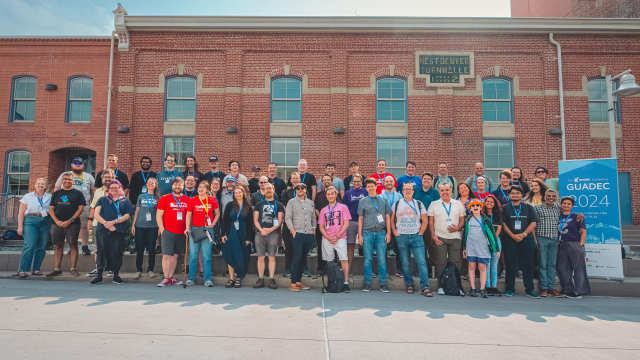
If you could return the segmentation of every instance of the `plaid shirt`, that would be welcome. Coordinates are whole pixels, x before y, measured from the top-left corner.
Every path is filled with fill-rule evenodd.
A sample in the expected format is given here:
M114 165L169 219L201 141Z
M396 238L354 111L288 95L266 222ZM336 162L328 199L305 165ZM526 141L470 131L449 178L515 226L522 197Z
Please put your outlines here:
M536 226L536 236L544 237L552 239L557 240L559 236L559 229L558 231L560 212L561 212L560 207L556 202L553 207L549 208L545 203L539 204L541 205L534 206L534 210L538 216L539 220Z

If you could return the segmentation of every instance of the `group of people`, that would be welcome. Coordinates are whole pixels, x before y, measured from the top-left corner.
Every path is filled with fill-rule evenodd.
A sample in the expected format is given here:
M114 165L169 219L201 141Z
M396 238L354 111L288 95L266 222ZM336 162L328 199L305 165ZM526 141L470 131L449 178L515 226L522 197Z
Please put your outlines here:
M417 266L421 295L432 297L429 280L432 265L437 278L449 263L468 268L469 296L501 296L497 283L500 266L505 269L505 296L512 296L515 291L515 278L521 271L527 297L547 296L577 298L591 293L586 273L584 248L586 229L583 216L572 212L574 198L564 196L558 205L557 179L546 179L548 172L542 167L536 168L535 177L528 185L518 167L501 172L498 187L485 175L483 163L475 164L473 174L461 183L449 175L448 163L440 162L437 173L416 174L416 162L406 161L406 174L397 179L386 170L386 160L378 159L374 175L363 177L355 160L349 164L350 175L343 179L334 176L336 164L327 164L323 175L318 179L307 171L308 163L303 159L287 181L278 177L276 163L270 163L264 176L258 166L253 166L251 180L241 174L239 161L229 161L229 175L220 170L216 155L209 158L209 171L202 173L193 154L184 159L184 171L177 171L175 155L167 153L161 173L151 172L152 160L145 156L140 160L141 170L129 177L117 167L117 155L109 154L107 168L94 177L84 171L84 160L73 158L70 171L60 175L53 193L49 195L47 179L36 180L35 190L21 198L18 232L26 238L17 276L42 275L40 269L49 232L55 248L55 267L46 277L60 276L65 238L70 246L71 276L79 276L76 266L79 252L78 239L82 237L82 252L88 255L88 230L93 229L96 263L91 284L103 283L105 271L117 285L123 283L119 273L122 263L127 221L133 216L131 232L136 238L136 280L145 273L154 278L156 250L162 254L162 279L158 286L182 284L175 276L179 255L188 252L188 286L195 285L197 267L201 268L205 286L213 287L211 266L213 245L219 245L229 278L224 287L242 287L253 246L258 257L258 279L253 288L278 288L275 279L275 257L282 240L285 250L285 276L291 279L289 290L296 292L310 288L301 281L308 274L307 256L314 243L318 246L317 275L321 276L327 261L340 260L344 275L344 292L350 292L349 280L356 244L361 246L364 257L364 292L371 291L372 279L377 276L381 292L387 292L387 247L396 252L396 276L404 278L407 294L416 292L410 261L412 255ZM538 253L540 295L534 288L534 250ZM378 274L373 274L373 256L378 259ZM145 249L149 255L147 271L143 269ZM556 273L560 281L561 291L555 289ZM476 285L476 271L479 275L479 290Z

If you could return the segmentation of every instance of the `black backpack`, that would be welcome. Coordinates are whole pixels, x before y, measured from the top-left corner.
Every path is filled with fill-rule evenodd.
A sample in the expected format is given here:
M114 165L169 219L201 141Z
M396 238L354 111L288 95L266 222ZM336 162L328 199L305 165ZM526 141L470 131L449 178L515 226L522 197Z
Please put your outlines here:
M344 277L343 270L341 266L336 257L333 261L328 261L324 269L324 274L322 278L323 286L322 293L326 292L331 293L339 293L343 291L344 283ZM325 277L327 278L327 282L325 284Z
M449 260L444 270L440 275L438 279L439 288L443 288L445 295L456 296L464 296L462 289L461 279L459 270L455 264Z

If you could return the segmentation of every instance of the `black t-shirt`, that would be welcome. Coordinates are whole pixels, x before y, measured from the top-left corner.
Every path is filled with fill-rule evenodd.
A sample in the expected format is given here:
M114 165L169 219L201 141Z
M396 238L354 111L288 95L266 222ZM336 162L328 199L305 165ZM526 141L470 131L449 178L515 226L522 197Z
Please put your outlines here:
M306 172L306 173L300 176L301 180L301 182L305 184L307 188L307 192L310 194L312 190L312 186L317 186L317 181L314 175L308 172ZM291 181L290 177L287 183L287 186L292 186Z
M193 176L194 176L196 183L195 189L196 187L196 190L198 186L203 177L203 175L201 172L197 171L193 171L189 172L190 171L184 171L183 174L183 179L187 180L186 179L188 175Z
M287 186L283 179L276 177L272 179L269 176L268 179L269 183L273 185L275 194L278 198L282 197L284 191L286 190Z
M251 205L255 207L259 202L267 200L266 199L259 191L253 194L252 194L250 199ZM277 202L279 199L279 195L278 197L275 193L274 196L274 198Z
M268 201L264 201L258 202L254 208L254 212L258 212L258 221L262 228L270 228L274 226L274 220L277 220L277 215L274 216L274 210L278 213L284 213L284 206L278 201ZM281 223L277 224L281 226ZM284 216L283 221L284 223Z
M100 198L96 204L96 209L99 205L101 207L99 215L106 221L110 221L118 219L118 214L123 215L127 214L131 215L135 212L131 202L126 198L122 198L116 202L118 204L119 212L117 209L113 201L106 196ZM124 223L115 224L116 232L122 233L126 233L127 227L127 222L122 222ZM103 224L99 223L97 229L98 230L107 230Z
M125 189L129 189L130 185L129 180L126 174L122 171L118 169L117 170L113 172L116 173L116 180L120 182L122 185L124 190ZM94 187L97 189L97 188L101 188L103 186L102 179L102 173L104 170L97 174Z
M295 198L296 196L294 189L286 189L283 193L283 195L281 199L284 206L287 206L287 204L290 200ZM306 198L311 199L309 189L307 189L307 191Z
M129 197L132 204L138 203L136 202L140 194L142 194L142 188L147 185L145 179L147 180L150 178L155 178L157 174L151 170L143 175L142 171L139 171L132 174L130 185L129 190L130 188Z
M323 191L317 193L316 196L314 203L315 207L316 210L321 211L321 210L329 205L329 202L326 197L326 193L323 189ZM340 194L338 192L336 200L338 203L342 203L342 198Z
M87 206L83 193L80 191L75 189L67 190L61 189L53 193L50 205L54 207L54 213L57 219L61 221L67 221L74 215L80 206ZM79 217L75 219L74 223L80 223Z
M353 175L350 175L346 177L345 178L343 181L345 187L345 191L347 191L354 188L352 183L353 179ZM363 183L365 178L363 175L362 178Z
M248 180L248 187L251 195L252 194L253 194L260 190L259 183L259 179L252 178Z
M499 216L495 216L497 215L493 214L490 216L485 213L485 215L486 215L491 219L494 226L494 230L497 230L497 226L502 226L503 224L503 219L501 215Z
M215 173L210 170L202 174L201 180L205 180L211 183L212 179L215 177L220 179L221 187L222 189L222 182L226 174L218 169Z
M519 234L524 232L531 223L538 222L538 217L532 206L521 202L519 206L514 206L512 202L510 202L503 206L503 220L504 226L507 226L513 234ZM515 222L520 220L521 224L520 229L515 229ZM526 238L533 238L533 232L528 234ZM519 216L515 215L518 210Z

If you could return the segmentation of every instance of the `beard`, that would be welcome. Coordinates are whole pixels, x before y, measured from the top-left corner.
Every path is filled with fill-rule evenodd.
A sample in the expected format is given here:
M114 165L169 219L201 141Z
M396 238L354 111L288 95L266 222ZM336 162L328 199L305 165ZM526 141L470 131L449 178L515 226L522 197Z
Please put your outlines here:
M140 167L142 167L142 170L147 171L150 169L151 165L145 164L144 164Z
M72 167L72 172L77 175L81 175L83 172L84 168L77 169L73 168Z

